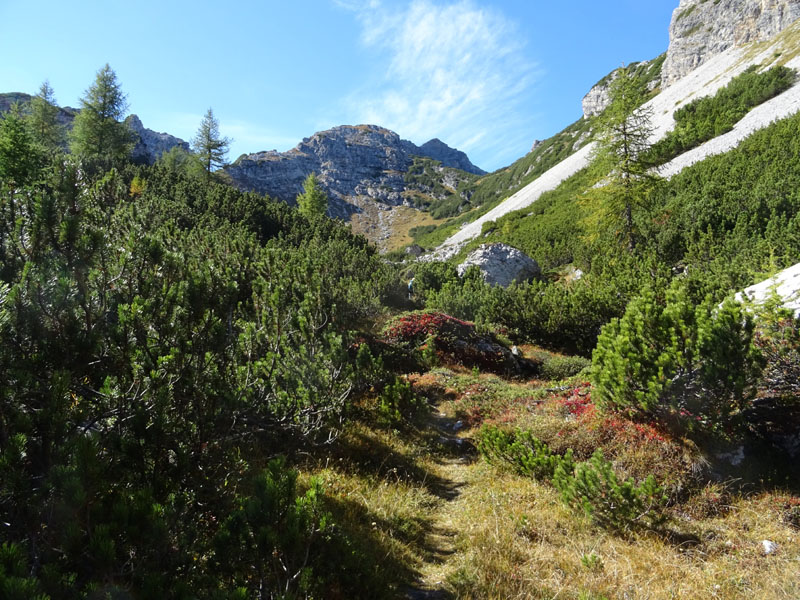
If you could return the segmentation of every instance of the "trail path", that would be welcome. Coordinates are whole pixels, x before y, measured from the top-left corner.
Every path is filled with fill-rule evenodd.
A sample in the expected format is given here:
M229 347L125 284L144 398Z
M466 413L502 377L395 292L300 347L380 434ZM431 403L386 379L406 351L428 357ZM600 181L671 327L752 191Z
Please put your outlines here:
M402 598L409 600L447 600L453 597L446 589L446 578L454 570L453 561L457 550L456 539L459 528L459 517L462 513L463 491L473 483L474 464L477 459L477 453L469 439L460 437L457 432L461 423L447 417L434 408L427 426L437 433L440 449L437 458L435 475L438 482L435 491L439 501L432 516L432 523L425 541L429 557L419 569L419 578L415 584L403 590Z

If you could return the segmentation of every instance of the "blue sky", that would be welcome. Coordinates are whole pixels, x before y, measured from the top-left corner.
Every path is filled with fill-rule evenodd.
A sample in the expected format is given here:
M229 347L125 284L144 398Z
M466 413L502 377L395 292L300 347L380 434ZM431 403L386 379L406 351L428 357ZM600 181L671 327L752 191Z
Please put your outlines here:
M620 64L653 58L667 49L669 20L679 0L579 0L559 2L539 0L268 0L231 3L175 0L77 0L73 2L0 0L0 90L33 93L48 78L60 105L76 106L98 69L108 62L116 73L129 102L129 111L138 114L146 127L191 140L207 108L212 107L224 134L234 139L229 158L268 149L287 150L316 131L343 124L376 123L420 145L434 136L467 152L474 163L489 171L508 165L528 151L534 139L545 139L581 116L580 99L598 79Z

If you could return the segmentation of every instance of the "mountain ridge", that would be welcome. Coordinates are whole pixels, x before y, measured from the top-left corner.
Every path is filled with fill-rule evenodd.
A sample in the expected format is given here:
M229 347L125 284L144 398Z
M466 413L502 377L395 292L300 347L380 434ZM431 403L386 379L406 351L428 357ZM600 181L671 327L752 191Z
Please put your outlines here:
M138 115L132 113L126 117L125 121L136 136L136 143L131 153L131 157L134 161L152 164L165 152L177 146L189 151L189 143L168 133L158 132L145 127ZM22 92L0 93L0 114L9 111L13 103L29 104L33 96ZM58 106L57 122L66 128L71 129L74 120L80 109L67 106Z
M405 179L416 157L430 158L441 163L442 167L459 170L472 175L482 175L486 172L472 164L465 153L451 147L435 138L420 146L401 138L397 133L377 125L340 125L305 138L295 147L285 152L273 150L242 155L224 170L238 188L264 194L291 203L302 190L303 181L313 171L330 198L329 215L348 219L353 214L362 211L362 202L371 200L391 207L412 204L408 192L414 189Z

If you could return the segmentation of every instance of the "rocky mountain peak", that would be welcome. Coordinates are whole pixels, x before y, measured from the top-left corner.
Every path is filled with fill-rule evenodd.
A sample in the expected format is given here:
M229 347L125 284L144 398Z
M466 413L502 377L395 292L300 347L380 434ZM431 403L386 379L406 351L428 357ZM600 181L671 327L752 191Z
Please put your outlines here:
M800 17L800 0L681 0L673 13L670 25L670 44L662 71L662 88L670 85L714 56L732 47L754 42L767 40L783 30Z
M424 156L440 161L444 166L448 166L460 169L467 172L480 175L485 174L486 172L472 164L467 155L463 152L450 147L446 144L437 138L433 138L421 146L419 149Z
M415 156L427 157L441 162L443 166L464 170L473 173L484 173L472 164L464 153L448 146L439 140L432 140L421 147L401 138L397 133L376 125L342 125L311 135L287 152L268 151L244 155L225 169L238 188L259 192L292 203L302 190L302 184L309 173L315 172L330 198L329 213L333 216L347 218L353 213L362 211L362 201L375 201L391 207L408 202L404 195L406 187L405 176Z
M137 136L137 141L131 155L132 159L136 161L153 164L163 153L177 146L189 151L189 144L181 139L166 133L156 132L152 130L145 128L140 119L136 114L130 114L125 121L128 126Z
M137 115L131 114L124 121L136 136L137 141L131 155L132 160L144 163L153 164L163 152L167 151L177 145L189 151L189 144L183 140L169 134L156 132L145 127ZM10 110L12 103L29 104L33 96L25 93L11 92L13 93L0 93L0 114ZM68 130L72 128L75 117L81 110L69 107L59 107L57 121Z

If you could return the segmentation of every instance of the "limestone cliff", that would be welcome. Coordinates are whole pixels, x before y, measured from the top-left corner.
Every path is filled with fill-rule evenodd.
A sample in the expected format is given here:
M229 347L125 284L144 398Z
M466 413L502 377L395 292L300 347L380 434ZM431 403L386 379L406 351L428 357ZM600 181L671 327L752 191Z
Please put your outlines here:
M160 157L162 153L167 152L177 146L189 151L190 147L186 141L166 133L156 132L144 127L141 121L137 115L131 114L126 118L126 122L131 130L135 133L137 140L136 144L131 154L131 156L134 161L152 164Z
M618 77L624 67L619 67L607 75L590 89L582 101L582 109L585 118L598 115L603 112L610 102L609 92L611 83ZM662 78L661 71L666 56L663 54L655 59L631 63L624 68L641 80L648 90L652 91L660 86Z
M267 151L243 156L225 169L235 184L242 189L257 191L291 203L302 190L302 183L308 174L315 172L330 198L329 215L345 218L359 210L363 201L376 201L392 207L408 202L403 193L406 189L405 176L416 155L440 160L443 165L479 174L484 172L473 165L464 153L453 149L438 140L432 140L421 147L401 138L390 130L374 125L354 126L341 126L314 134L287 152Z
M669 31L670 41L667 57L662 70L662 88L670 85L716 55L734 46L738 46L751 42L768 40L800 17L800 0L680 0L680 4L673 13Z
M22 106L29 104L32 98L29 94L17 92L0 93L0 114L10 110L13 103L18 103ZM56 117L59 124L70 128L75 116L79 110L69 107L60 107Z

